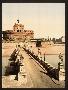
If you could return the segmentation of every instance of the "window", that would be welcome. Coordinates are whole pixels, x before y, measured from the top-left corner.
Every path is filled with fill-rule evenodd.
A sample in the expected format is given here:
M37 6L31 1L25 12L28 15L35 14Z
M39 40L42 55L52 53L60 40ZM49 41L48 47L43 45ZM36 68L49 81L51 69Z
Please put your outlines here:
M25 29L24 32L26 32Z
M19 32L19 30L16 31Z

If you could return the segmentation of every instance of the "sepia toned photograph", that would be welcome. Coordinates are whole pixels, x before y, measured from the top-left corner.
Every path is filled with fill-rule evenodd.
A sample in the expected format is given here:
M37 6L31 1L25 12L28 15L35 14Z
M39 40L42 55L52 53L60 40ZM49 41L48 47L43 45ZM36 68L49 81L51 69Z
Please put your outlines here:
M65 3L2 3L2 88L65 88Z

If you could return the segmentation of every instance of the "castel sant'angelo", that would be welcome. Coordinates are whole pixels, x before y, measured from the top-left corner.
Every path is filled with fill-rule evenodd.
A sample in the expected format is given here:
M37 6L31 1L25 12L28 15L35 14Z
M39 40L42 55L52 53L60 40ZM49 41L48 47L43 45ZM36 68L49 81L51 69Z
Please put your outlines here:
M29 40L34 38L34 34L33 30L25 30L24 28L24 24L23 26L20 22L19 24L19 19L18 21L17 19L18 23L15 23L13 26L13 30L7 30L3 31L3 39L5 40L9 40L13 41L11 40L16 41L22 41Z

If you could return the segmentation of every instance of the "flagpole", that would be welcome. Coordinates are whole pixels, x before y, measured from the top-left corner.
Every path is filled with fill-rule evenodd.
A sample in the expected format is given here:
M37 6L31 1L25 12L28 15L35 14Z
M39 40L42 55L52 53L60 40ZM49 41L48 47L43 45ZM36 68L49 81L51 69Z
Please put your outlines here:
M18 3L17 8L18 16L16 17L18 17L17 21L19 24L19 5Z

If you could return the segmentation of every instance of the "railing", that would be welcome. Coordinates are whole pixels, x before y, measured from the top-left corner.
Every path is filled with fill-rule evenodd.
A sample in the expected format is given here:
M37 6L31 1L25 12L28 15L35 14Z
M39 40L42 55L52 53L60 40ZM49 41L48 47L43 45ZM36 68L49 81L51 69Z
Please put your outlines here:
M32 52L28 49L28 51L26 48L22 48L28 53L26 54L30 55L36 60L44 67L42 68L45 68L50 76L58 80L59 80L59 70L51 65L47 62L44 60L44 62L41 58L41 61L38 56L34 54L36 53Z

